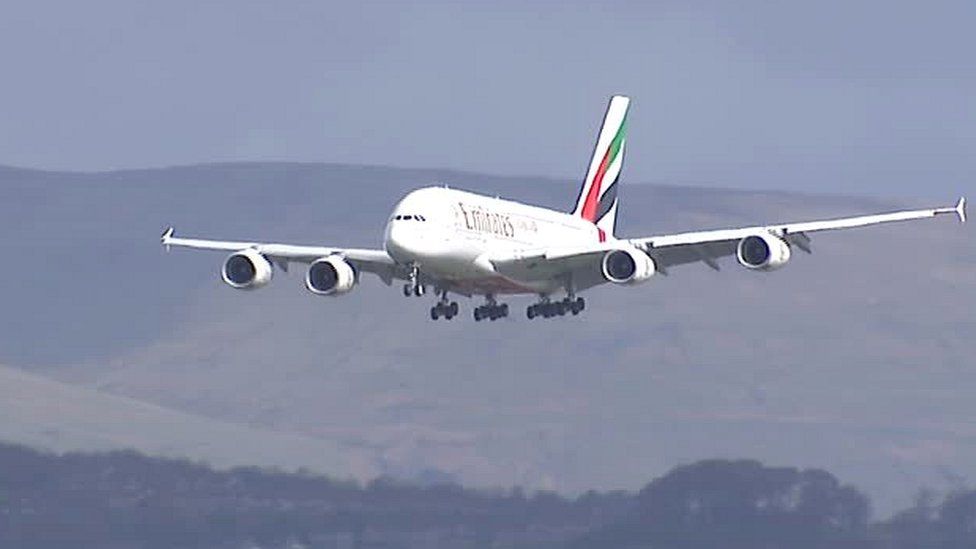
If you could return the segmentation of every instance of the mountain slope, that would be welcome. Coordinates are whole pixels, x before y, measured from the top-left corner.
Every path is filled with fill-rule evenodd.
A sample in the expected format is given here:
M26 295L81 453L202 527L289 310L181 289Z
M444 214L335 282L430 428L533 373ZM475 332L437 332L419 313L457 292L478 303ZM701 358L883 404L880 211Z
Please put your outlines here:
M468 319L473 302L462 300L463 316L450 324L425 321L429 299L406 299L373 279L339 299L318 299L303 290L300 268L258 292L235 292L223 286L216 275L224 255L160 250L156 235L171 222L182 235L377 246L390 206L412 187L440 182L568 210L575 196L576 183L390 168L280 164L229 164L102 174L0 173L5 200L0 202L0 246L17 267L0 271L7 306L0 311L0 359L22 367L52 363L45 375L212 418L320 438L384 473L410 477L447 474L473 485L523 485L573 491L597 488L631 488L679 463L720 455L827 468L868 489L882 509L905 504L917 485L976 475L973 347L976 263L971 224L961 227L948 218L815 236L813 257L802 253L777 273L750 273L725 260L721 274L694 264L635 288L600 288L588 293L588 312L578 318L528 322L521 313L527 299L512 299L513 318L479 326ZM865 198L720 191L626 183L621 189L620 233L630 235L835 216L933 204L901 204Z
M290 470L302 468L323 473L340 472L363 479L373 477L376 472L366 467L358 468L353 455L339 452L337 446L325 440L249 427L202 417L119 396L111 395L82 387L67 385L13 368L0 367L0 439L58 451L136 449L147 454L191 459L205 462L220 468L242 465L259 465Z

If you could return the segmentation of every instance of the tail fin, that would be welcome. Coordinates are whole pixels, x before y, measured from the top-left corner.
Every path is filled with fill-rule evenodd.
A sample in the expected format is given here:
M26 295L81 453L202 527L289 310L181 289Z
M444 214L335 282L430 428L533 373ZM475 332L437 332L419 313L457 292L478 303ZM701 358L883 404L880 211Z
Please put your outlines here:
M611 98L588 170L578 200L574 214L593 222L600 230L601 241L614 233L618 202L617 195L617 183L623 165L624 149L626 138L626 117L630 101L629 97L616 95Z

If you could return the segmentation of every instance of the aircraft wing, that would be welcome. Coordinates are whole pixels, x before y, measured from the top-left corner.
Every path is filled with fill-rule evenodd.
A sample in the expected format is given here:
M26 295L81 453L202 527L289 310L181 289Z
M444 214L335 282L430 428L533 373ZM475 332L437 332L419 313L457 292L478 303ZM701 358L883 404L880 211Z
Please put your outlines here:
M961 222L966 221L965 198L960 198L954 207L899 211L895 212L834 219L706 231L644 237L626 240L631 244L649 254L660 269L664 270L671 266L701 261L718 271L715 259L735 254L739 241L747 236L766 233L782 238L792 245L809 253L809 233L821 231L853 228L885 223L929 218L944 214L956 214Z
M384 250L296 245L287 244L215 240L175 237L173 227L169 227L161 236L161 243L168 249L172 247L234 252L252 248L286 271L290 262L309 263L326 256L338 255L360 270L376 274L388 284L394 278L402 278L393 260Z
M498 273L516 280L528 281L562 277L570 277L576 290L582 290L605 282L600 265L605 252L621 248L621 244L629 245L644 251L653 258L659 272L666 275L668 267L702 261L715 270L720 269L715 259L736 254L738 243L745 237L764 233L774 235L802 250L810 252L810 240L808 233L820 231L852 228L884 223L928 218L943 214L956 214L962 222L966 220L965 199L961 198L955 207L903 211L835 219L682 233L604 242L588 245L532 249L512 254L488 256L486 258Z

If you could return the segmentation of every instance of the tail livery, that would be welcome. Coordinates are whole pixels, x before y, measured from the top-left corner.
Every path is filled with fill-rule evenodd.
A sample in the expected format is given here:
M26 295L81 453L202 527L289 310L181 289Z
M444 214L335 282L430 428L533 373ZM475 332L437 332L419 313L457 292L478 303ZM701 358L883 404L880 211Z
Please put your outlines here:
M590 221L598 227L601 241L614 234L614 230L618 204L617 191L618 178L622 169L626 136L626 117L630 99L619 95L611 98L588 170L578 200L574 214Z

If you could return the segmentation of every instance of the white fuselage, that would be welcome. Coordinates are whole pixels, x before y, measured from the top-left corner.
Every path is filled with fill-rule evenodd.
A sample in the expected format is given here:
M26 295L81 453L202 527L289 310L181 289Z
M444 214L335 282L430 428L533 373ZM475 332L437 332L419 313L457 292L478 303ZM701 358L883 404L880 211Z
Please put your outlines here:
M440 281L456 291L484 294L547 293L560 289L563 283L557 279L517 280L499 275L490 262L490 258L555 247L591 244L600 240L600 232L596 225L582 218L558 211L448 188L426 187L409 193L394 208L385 230L384 245L388 253L397 263L417 266L424 275Z

